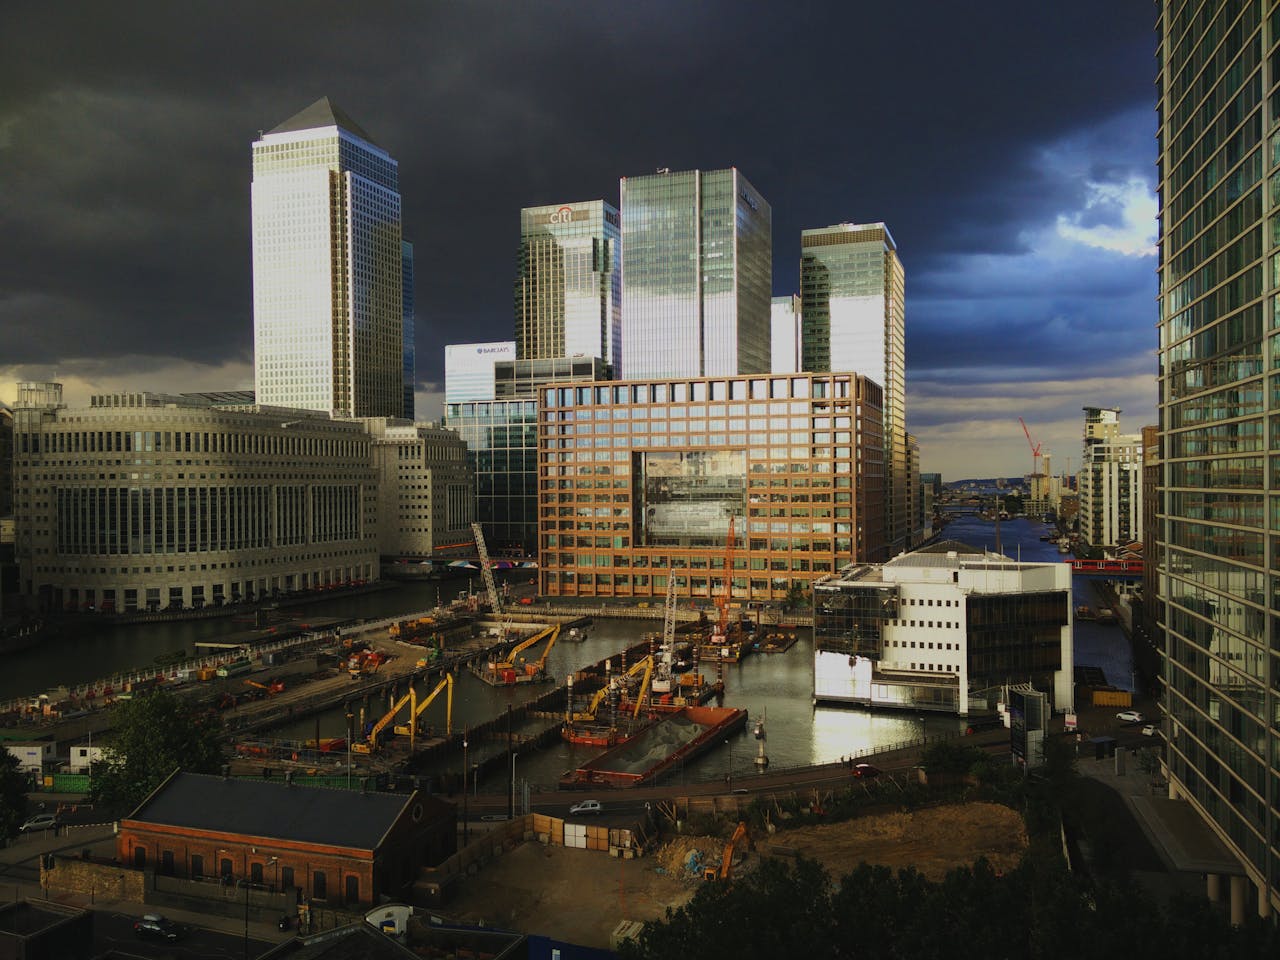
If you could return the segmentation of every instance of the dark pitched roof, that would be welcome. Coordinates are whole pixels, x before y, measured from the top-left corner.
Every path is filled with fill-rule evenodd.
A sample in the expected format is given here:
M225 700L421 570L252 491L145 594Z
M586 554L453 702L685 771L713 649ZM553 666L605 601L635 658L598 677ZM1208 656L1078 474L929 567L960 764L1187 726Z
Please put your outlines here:
M327 97L322 97L268 132L273 134L305 130L331 126L337 126L357 136L371 144L379 146L346 112L336 105Z
M149 796L128 819L142 823L208 831L221 831L249 837L332 845L362 850L375 850L395 821L411 802L422 802L415 793L410 795L290 785L281 780L242 779L178 772Z

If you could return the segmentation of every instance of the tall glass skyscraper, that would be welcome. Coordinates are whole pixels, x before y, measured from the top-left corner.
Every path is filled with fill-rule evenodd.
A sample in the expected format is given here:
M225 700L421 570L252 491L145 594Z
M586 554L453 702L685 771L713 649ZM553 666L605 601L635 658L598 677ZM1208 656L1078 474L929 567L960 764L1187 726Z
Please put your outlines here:
M1157 508L1158 620L1163 633L1166 762L1171 796L1187 800L1240 863L1229 870L1207 872L1210 897L1229 887L1232 919L1280 908L1280 570L1280 367L1278 276L1280 264L1280 95L1274 91L1280 22L1274 4L1249 0L1164 0L1159 6L1157 59L1159 212L1159 504Z
M621 180L623 301L621 377L640 379L768 373L770 368L771 207L736 168L712 171L665 172Z
M299 407L355 417L400 416L403 410L403 334L401 216L397 162L327 98L321 99L253 142L252 206L256 399L261 404Z
M403 407L402 418L413 421L415 417L416 358L413 254L413 245L405 240L402 244L402 294L403 328L402 334L403 390Z
M802 370L814 372L842 371L857 372L878 382L884 387L884 432L887 481L886 537L890 558L913 547L911 508L913 492L909 483L905 405L905 274L892 236L884 223L844 224L801 231Z
M515 291L515 330L518 359L551 359L578 356L600 358L612 365L616 364L620 347L619 211L603 200L581 202L525 208L521 212L521 243Z

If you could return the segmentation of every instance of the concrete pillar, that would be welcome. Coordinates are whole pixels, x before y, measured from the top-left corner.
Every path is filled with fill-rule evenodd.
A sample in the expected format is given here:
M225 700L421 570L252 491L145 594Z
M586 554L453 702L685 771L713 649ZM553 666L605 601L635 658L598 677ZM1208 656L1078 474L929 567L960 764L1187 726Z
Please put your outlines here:
M1208 899L1211 903L1215 903L1219 902L1221 897L1220 878L1219 874L1209 873L1206 876L1206 894Z
M1258 887L1258 916L1263 919L1268 919L1271 915L1271 901L1268 889L1264 886Z
M1114 758L1114 771L1117 776L1122 776L1126 773L1125 754L1125 750L1117 747Z
M1236 926L1243 924L1245 916L1245 901L1248 879L1243 876L1231 876L1230 881L1230 907L1231 923Z

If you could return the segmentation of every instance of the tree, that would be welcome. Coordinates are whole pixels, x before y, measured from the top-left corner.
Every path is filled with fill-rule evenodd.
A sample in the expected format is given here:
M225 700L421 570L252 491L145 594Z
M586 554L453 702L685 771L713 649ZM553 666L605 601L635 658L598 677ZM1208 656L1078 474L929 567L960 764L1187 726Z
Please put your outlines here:
M93 766L90 798L93 802L127 808L135 807L176 769L199 773L217 773L223 761L224 734L217 720L194 712L184 700L163 690L117 705L111 742L104 748L102 760Z
M0 750L0 837L11 838L17 835L19 828L26 816L26 797L27 781L20 769L18 758L7 750Z
M793 581L788 589L783 602L783 610L795 610L807 606L809 598L808 592L803 585L798 582Z

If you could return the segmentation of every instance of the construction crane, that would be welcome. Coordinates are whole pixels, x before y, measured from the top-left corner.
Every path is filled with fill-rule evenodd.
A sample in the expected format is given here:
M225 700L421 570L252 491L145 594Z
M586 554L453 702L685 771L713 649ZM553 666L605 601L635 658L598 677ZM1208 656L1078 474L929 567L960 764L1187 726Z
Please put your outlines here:
M412 750L415 742L419 718L426 710L440 693L447 688L446 727L446 735L451 735L452 705L454 677L452 673L446 673L433 690L420 704L417 700L416 693L411 686L410 692L411 696L410 719L408 724L398 725L394 728L396 734L409 736Z
M676 612L676 594L674 570L669 566L667 590L664 605L664 618L662 642L656 672L651 682L654 693L668 694L672 691L673 681L674 640Z
M542 629L518 644L511 650L504 660L492 662L489 667L496 672L514 669L519 654L548 636L552 636L551 643L554 643L554 637L559 633L560 625L556 624Z
M1019 421L1023 429L1032 451L1033 459L1033 468L1031 473L1032 477L1038 474L1038 462L1041 455L1041 450L1042 444L1035 443L1032 439L1027 426L1023 418L1019 417Z
M483 578L490 602L492 615L498 616L501 612L501 603L494 579L487 549L481 524L473 522L472 529L479 556Z
M405 705L410 703L414 693L412 684L409 690L372 726L365 741L352 743L351 748L352 752L360 754L371 754L377 751L381 734Z
M728 614L731 602L732 592L732 568L735 539L735 517L730 515L726 542L724 582L724 587L722 595L716 598L715 603L719 611L716 633L721 637L726 637L728 628Z
M735 831L724 849L720 866L707 866L704 870L704 880L728 880L731 873L734 853L739 843L745 842L750 847L750 841L745 822L740 821Z
M542 655L539 659L536 664L526 665L526 673L531 676L537 676L545 673L546 665L549 655L556 642L561 631L561 624L556 624L547 643Z
M614 679L597 690L585 711L570 714L570 722L591 722L596 721L599 709L611 690L618 690L630 680L643 673L644 677L638 690L637 703L632 715L638 715L640 702L642 701L653 673L655 664L653 656L648 656L634 663L623 676Z

